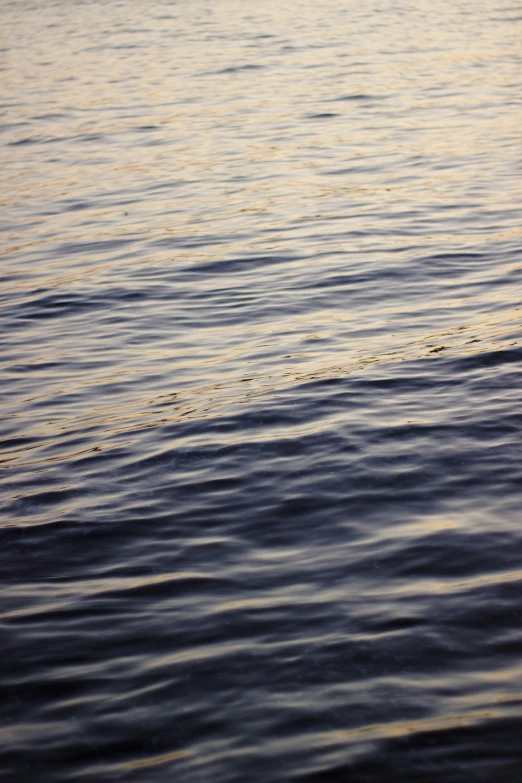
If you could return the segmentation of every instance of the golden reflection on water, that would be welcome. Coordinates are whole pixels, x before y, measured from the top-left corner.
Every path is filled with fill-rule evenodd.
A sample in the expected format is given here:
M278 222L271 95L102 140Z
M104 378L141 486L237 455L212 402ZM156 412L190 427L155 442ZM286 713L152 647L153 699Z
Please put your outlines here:
M212 418L225 415L231 407L258 398L269 396L311 381L340 377L385 363L431 357L436 362L439 356L461 357L490 351L493 345L497 351L515 345L521 323L521 308L511 312L483 319L472 326L460 327L406 342L402 339L394 345L394 335L386 340L379 338L378 352L356 346L357 350L344 349L342 361L334 365L324 361L319 349L315 355L307 353L303 358L307 365L289 372L284 368L277 372L274 365L269 372L255 372L254 365L252 377L246 377L245 360L252 348L247 345L235 351L201 363L206 367L216 362L221 380L213 384L206 382L198 386L192 383L186 393L182 390L144 400L139 389L130 387L115 400L108 394L105 402L100 401L88 411L75 416L65 407L61 420L61 429L67 433L88 426L104 427L112 433L136 433L143 429L192 418ZM120 370L115 374L111 372L96 379L93 383L102 387L113 382L131 382L136 374L136 369ZM129 355L135 359L142 354L176 361L177 348L173 347L170 352L166 345L161 351L133 348ZM30 465L31 448L4 453L12 463L18 462ZM51 437L56 428L56 422L41 422L33 431L41 437ZM81 391L84 383L80 378L75 386L72 380L66 390L60 389L57 394L70 394ZM230 360L234 360L226 374L222 365ZM270 334L271 326L265 325L260 334ZM53 461L54 457L45 457L43 462ZM301 340L303 329L299 328L298 333ZM300 427L302 435L304 423Z
M424 720L406 721L401 721L377 724L356 729L336 732L328 736L324 739L328 742L340 740L353 739L366 734L365 739L400 737L415 732L439 731L471 725L476 722L500 717L501 712L491 710L479 712L467 712L462 714Z
M19 131L19 140L35 135L55 142L56 130L48 111L61 118L62 140L70 139L69 157L53 157L52 144L23 151L24 165L16 177L8 175L11 204L21 197L26 203L62 189L68 196L98 188L104 178L111 191L134 177L179 177L181 171L188 180L211 179L213 172L223 177L244 167L250 181L241 182L242 207L261 212L284 189L290 214L299 214L299 205L305 197L321 200L321 177L328 168L332 149L345 148L347 163L367 147L368 132L380 143L380 154L419 156L443 162L469 160L469 178L488 186L487 160L492 130L509 144L518 144L520 113L499 108L498 97L515 79L517 64L503 55L510 47L516 51L516 26L511 41L505 39L506 25L487 24L471 35L463 24L442 24L435 17L426 25L431 7L421 2L399 21L381 8L373 29L361 39L356 25L339 31L329 26L327 7L302 2L297 29L290 15L274 7L265 10L267 29L277 29L285 55L264 60L256 49L250 54L243 25L237 39L232 28L225 47L210 31L205 47L192 47L182 39L194 10L178 9L171 24L146 13L143 23L155 36L166 37L163 57L152 56L145 47L110 49L100 5L85 11L95 33L92 47L75 45L76 15L60 20L68 44L53 50L53 58L42 63L40 49L45 50L46 24L36 30L17 26L15 16L8 27L15 67L10 67L5 92L13 98L5 121L18 120L16 95L29 90L33 73L38 72L38 92L34 94L33 117L25 117L27 128ZM388 102L397 118L384 130L351 121L351 112L365 110L364 105L334 100L344 95L367 94ZM451 197L452 188L463 172L445 167L436 179L392 184L394 189L411 193L412 184L419 200ZM385 200L388 191L382 188L382 171L372 174L365 169L350 172L350 189L365 188ZM305 67L299 48L313 43L318 46L318 65L338 64L330 80ZM329 122L329 128L300 125L296 109L305 113L326 107L340 114ZM150 113L148 121L155 143L141 147L138 161L129 134L139 133L135 116ZM104 158L78 146L74 140L91 133L104 137ZM452 82L463 74L473 82L466 85L466 105L452 106ZM222 73L243 51L246 65L263 65L260 69ZM117 39L122 47L133 45L137 35L126 31L123 18ZM231 4L215 7L208 21L218 27ZM372 64L373 51L381 51L386 40L389 54L383 69L379 60ZM364 59L365 68L352 74L347 54ZM419 84L424 80L434 84L433 97L419 97ZM494 195L504 207L515 202L515 195L502 191ZM205 212L212 187L210 181L200 197L200 208ZM254 177L275 176L260 193ZM364 11L347 8L361 26L367 17ZM314 177L295 177L312 164ZM167 143L176 143L175 155L161 148ZM46 9L47 23L52 23L55 10ZM112 24L122 9L112 8ZM139 112L128 109L137 98ZM488 101L495 101L495 111L487 110Z
M117 765L113 765L112 769L123 769L127 768L134 769L145 767L157 766L180 760L191 756L193 751L187 750L180 750L157 756L150 757L146 759L137 761L127 762Z

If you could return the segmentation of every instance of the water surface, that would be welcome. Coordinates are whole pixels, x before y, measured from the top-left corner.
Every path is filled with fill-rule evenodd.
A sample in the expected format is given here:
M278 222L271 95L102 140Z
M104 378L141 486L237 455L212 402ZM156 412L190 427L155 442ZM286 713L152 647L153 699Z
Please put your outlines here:
M1 145L2 205L0 317L2 329L1 623L3 632L0 776L7 782L332 783L454 783L516 781L522 773L521 490L521 173L522 15L519 5L490 0L406 3L292 0L287 4L197 0L186 2L0 0L2 31Z

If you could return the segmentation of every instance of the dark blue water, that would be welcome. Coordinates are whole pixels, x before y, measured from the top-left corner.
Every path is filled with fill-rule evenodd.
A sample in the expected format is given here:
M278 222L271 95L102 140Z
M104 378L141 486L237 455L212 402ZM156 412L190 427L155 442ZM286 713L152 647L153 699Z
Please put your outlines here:
M394 4L297 0L278 6L228 0L190 2L0 1L2 29L2 283L1 547L0 779L6 783L172 783L513 783L522 778L522 542L521 523L522 197L521 176L522 16L519 5L479 2Z

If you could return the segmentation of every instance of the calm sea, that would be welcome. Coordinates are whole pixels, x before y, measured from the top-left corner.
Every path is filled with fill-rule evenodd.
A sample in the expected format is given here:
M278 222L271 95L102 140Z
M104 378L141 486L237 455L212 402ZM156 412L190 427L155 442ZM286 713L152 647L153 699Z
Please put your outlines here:
M522 6L513 0L293 0L261 3L250 0L0 0L1 58L1 494L0 558L2 650L0 668L0 779L5 783L513 783L522 779Z

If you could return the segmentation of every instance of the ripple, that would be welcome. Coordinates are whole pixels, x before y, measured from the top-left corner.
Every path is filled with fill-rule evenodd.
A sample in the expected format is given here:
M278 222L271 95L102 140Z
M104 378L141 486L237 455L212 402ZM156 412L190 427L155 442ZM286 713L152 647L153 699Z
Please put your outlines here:
M3 578L0 777L12 783L103 780L200 783L299 781L516 781L522 764L518 744L522 687L519 617L522 553L520 530L520 364L519 41L511 7L493 13L485 2L409 8L304 3L255 9L230 0L212 6L197 2L172 17L157 3L59 5L44 0L1 14L11 56L3 68L3 286L0 300L2 381L0 571Z

